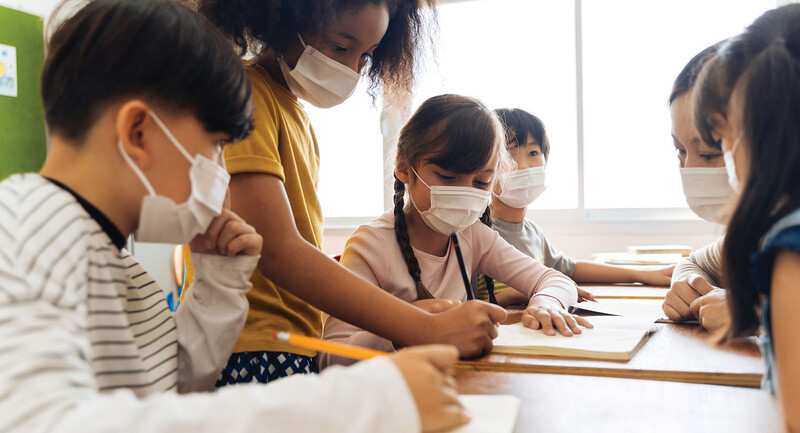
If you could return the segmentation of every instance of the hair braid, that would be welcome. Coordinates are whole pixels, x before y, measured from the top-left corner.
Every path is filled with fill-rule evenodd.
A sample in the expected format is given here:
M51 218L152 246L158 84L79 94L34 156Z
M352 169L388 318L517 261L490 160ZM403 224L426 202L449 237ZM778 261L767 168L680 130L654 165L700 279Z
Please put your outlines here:
M493 278L487 275L483 275L484 280L489 296L489 302L493 304L498 304L495 294L494 282ZM483 215L481 216L480 221L486 225L491 228L492 226L491 213L490 208L488 205Z
M395 231L397 241L408 268L409 273L415 282L418 300L425 299L433 299L434 297L421 282L421 272L418 261L414 254L409 238L404 210L404 204L405 186L395 175L395 183L394 187L395 191L394 199Z

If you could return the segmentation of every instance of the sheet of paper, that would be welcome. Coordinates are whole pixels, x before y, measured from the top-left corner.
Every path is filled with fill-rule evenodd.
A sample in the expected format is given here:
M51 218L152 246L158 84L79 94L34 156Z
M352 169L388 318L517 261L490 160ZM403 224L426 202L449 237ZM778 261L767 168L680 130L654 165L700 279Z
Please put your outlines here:
M17 70L17 63L16 48L13 46L0 44L0 95L15 97L18 96Z
M641 266L652 265L655 267L662 267L677 263L684 257L680 254L641 254L619 253L599 253L595 255L595 261L601 263L617 265L626 265Z
M451 431L451 433L512 433L516 424L520 408L521 401L518 397L510 395L462 395L458 398L464 406L469 410L472 419L469 424Z
M577 308L581 310L598 313L629 317L639 317L651 319L653 321L667 317L662 310L663 301L654 299L600 299L596 302L583 302L573 305L572 308Z
M633 354L642 343L653 323L653 319L638 317L604 316L595 316L587 318L595 328L584 328L582 333L567 337L559 333L554 336L549 336L540 330L534 330L526 327L521 323L509 325L501 325L498 330L499 336L493 341L494 347L492 351L496 353L510 353L605 359L617 359L621 360L630 359Z

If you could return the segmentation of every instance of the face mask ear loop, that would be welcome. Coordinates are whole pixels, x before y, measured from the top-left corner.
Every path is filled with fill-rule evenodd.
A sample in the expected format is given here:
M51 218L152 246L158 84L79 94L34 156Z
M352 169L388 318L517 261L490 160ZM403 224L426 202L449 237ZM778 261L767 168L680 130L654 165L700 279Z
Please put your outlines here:
M433 189L421 178L413 167L411 167L412 172L414 173L418 180L420 180L429 190Z
M297 35L300 41L303 46L304 49L307 48L307 44L304 41L302 37L298 32Z
M172 143L190 163L194 163L194 158L188 153L174 136L156 114L150 109L149 112L155 122L160 128Z
M118 146L123 158L130 167L139 178L147 190L149 195L155 196L156 194L153 188L141 170L133 161L130 157L124 150L121 140L118 140Z

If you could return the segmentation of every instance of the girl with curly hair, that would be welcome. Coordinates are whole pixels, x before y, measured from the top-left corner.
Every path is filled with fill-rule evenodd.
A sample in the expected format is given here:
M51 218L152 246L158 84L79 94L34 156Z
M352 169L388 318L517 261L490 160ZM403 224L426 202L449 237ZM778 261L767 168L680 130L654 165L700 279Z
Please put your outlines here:
M418 50L428 32L422 7L431 6L430 1L373 0L306 1L284 0L197 0L195 7L227 35L250 60L243 61L254 91L254 131L249 138L226 148L225 161L232 178L230 184L233 210L243 217L266 239L257 269L252 276L253 290L248 294L250 309L246 325L216 386L255 381L266 382L295 373L309 373L316 370L316 353L277 342L272 337L277 330L318 338L322 337L323 311L390 340L398 347L435 342L455 345L463 356L476 356L490 349L496 322L504 320L505 312L499 307L480 302L470 302L441 312L427 311L396 298L344 268L321 252L323 219L317 192L319 157L317 142L309 119L298 98L321 108L333 107L351 96L362 74L367 76L374 97L380 89L388 99L402 99L410 93Z

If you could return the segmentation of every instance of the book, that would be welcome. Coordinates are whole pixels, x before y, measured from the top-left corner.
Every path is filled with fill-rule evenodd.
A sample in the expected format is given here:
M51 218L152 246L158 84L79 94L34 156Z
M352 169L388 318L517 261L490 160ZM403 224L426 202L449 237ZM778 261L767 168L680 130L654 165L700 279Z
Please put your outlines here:
M601 263L613 265L644 266L655 266L662 267L677 264L683 257L680 253L664 254L644 254L622 253L600 253L595 255L595 261Z
M581 311L607 315L647 318L653 321L666 318L662 308L663 300L659 299L599 299L595 302L582 302L571 306L571 311L580 313ZM592 316L586 319L592 320Z
M628 252L632 254L680 254L684 257L688 257L691 253L692 249L690 246L682 245L650 245L646 246L628 246Z
M535 330L526 327L521 323L499 326L498 336L494 341L493 353L501 353L581 358L626 361L631 359L642 345L646 342L653 320L644 317L604 316L586 318L594 325L594 328L583 328L582 333L567 337L560 334L549 336L539 329Z
M512 433L516 424L521 404L520 398L510 395L462 395L458 397L462 404L468 411L472 418L469 424L463 426L451 431L451 433Z

